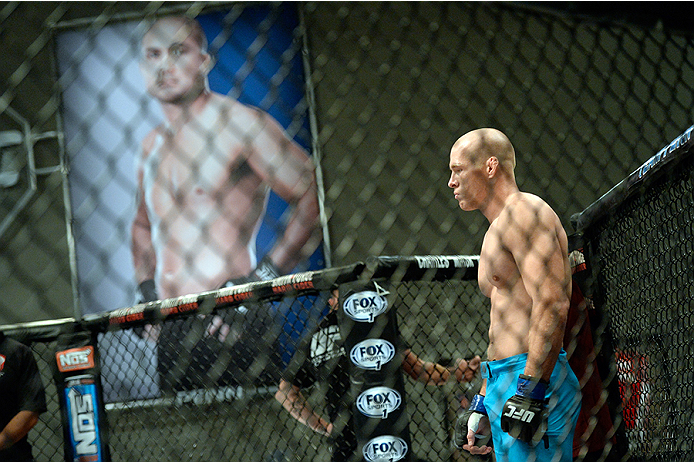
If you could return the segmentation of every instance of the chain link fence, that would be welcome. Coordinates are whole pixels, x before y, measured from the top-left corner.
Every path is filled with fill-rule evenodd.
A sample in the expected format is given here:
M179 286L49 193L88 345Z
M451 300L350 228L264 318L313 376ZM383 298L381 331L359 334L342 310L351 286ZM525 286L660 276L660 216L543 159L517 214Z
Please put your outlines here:
M460 213L448 186L448 154L455 139L476 127L497 127L509 136L517 152L516 175L520 189L543 197L558 214L567 232L573 232L570 216L585 209L691 124L694 59L691 32L670 29L668 21L644 24L560 11L535 3L477 2L138 3L6 2L0 5L0 39L7 53L0 74L0 281L0 325L99 315L150 299L175 297L259 279L265 254L282 274L350 264L374 255L478 254L487 224L481 215ZM328 457L323 443L281 412L272 395L277 375L270 371L252 393L239 395L238 374L217 371L217 387L234 398L214 402L159 401L151 383L129 384L127 374L105 381L113 460L233 460L238 453L228 441L244 441L244 451L267 461L267 446L291 459ZM186 55L186 47L160 46L166 32L151 32L156 19L173 15L197 17L202 30L193 44L210 53L193 67L205 73L212 91L260 111L236 120L236 106L222 111L226 129L195 130L188 144L172 143L184 118L161 92L177 84L146 70L164 49L170 61ZM466 283L466 295L429 296L432 311L399 318L404 340L434 362L484 352L485 301ZM411 420L422 428L411 437L425 459L449 460L449 428L459 393L444 387L420 387L407 381L408 394L423 398L409 403ZM653 308L645 306L639 333L603 345L596 335L606 379L614 376L614 357L628 387L654 386L651 401L672 384L644 385L639 374L660 375L658 353L669 349L658 334L647 337L660 346L645 356L641 332L654 330ZM62 432L55 389L49 371L56 344L33 343L51 402L34 435L38 461L62 457ZM661 420L636 427L624 416L629 450L646 460L687 450ZM151 377L160 377L159 365L146 361L148 330L140 328L107 333L99 348L121 350ZM273 360L285 366L293 351L282 350L306 333L312 301L286 307L287 318L275 340L283 353ZM210 164L191 162L186 154L234 150L245 153L232 165L213 156ZM250 156L256 141L270 131L282 159ZM638 439L654 428L663 435L662 452L649 453ZM137 246L142 230L171 241L154 252ZM430 288L400 295L408 309L440 289ZM664 370L686 385L689 375L681 357ZM165 176L146 157L154 151L173 159ZM675 403L660 399L661 414L688 420ZM222 208L222 228L217 228L203 196ZM616 403L612 414L643 412L643 405ZM592 327L602 334L613 315L600 312ZM227 329L240 314L231 311L214 329ZM253 337L269 320L257 319L244 333ZM254 430L255 417L275 413L280 422L269 420ZM132 403L120 406L122 389L107 388L121 381ZM138 212L143 196L151 213L144 222ZM157 188L171 192L167 205L153 195ZM208 251L224 262L195 263ZM155 220L151 214L157 202L168 211ZM219 188L217 172L232 172L221 181L234 187ZM184 189L199 199L183 207ZM459 297L475 309L460 313ZM687 263L675 258L680 273L687 274ZM190 325L182 329L172 346L186 337ZM686 211L691 204L679 198L674 199ZM678 218L677 228L688 227L686 218ZM157 292L146 295L149 279ZM229 434L212 439L223 426ZM687 342L672 340L675 350ZM283 242L284 233L299 240ZM233 357L253 354L238 350ZM445 290L462 290L448 283Z
M615 353L617 378L628 445L634 460L688 460L691 456L691 437L675 423L692 418L688 389L692 387L692 370L687 356L692 342L686 333L691 317L693 251L691 242L693 193L690 127L592 206L574 217L575 224L584 232L586 247L591 254L594 300L609 322L609 332Z
M203 331L189 333L198 344L217 345L214 356L206 357L180 343L168 345L163 338L142 340L142 321L127 321L116 313L78 325L62 323L53 327L39 326L9 330L10 335L32 345L49 401L48 411L30 435L36 461L62 460L65 446L58 398L63 391L63 377L57 372L56 352L65 348L55 336L87 330L98 346L98 366L105 412L100 418L108 421L103 430L112 460L243 460L272 461L329 459L330 440L293 419L282 407L283 398L276 396L279 381L287 365L281 359L283 351L294 351L309 342L328 306L326 293L310 290L308 295L277 297L252 296L252 301L216 309L216 315L244 317L232 326L243 332L231 332L226 339L211 338ZM432 281L431 270L426 270L413 277L390 269L391 279L378 278L379 283L393 291L389 301L396 316L403 344L422 361L455 369L460 359L481 355L486 345L484 319L489 316L487 303L470 280L476 272L465 273L446 271ZM421 379L407 381L404 394L411 429L412 460L468 460L452 447L450 442L456 417L479 386L479 375L470 382L450 379L437 384L426 384L431 371L421 373ZM317 413L328 416L331 403L326 400L326 388L318 383L301 391ZM287 342L279 341L285 331L300 335L305 326L288 323L287 312L303 312L303 323L309 325L308 336L295 335ZM168 369L157 368L157 356L170 347L180 353ZM199 316L183 315L152 323L164 329L168 324L185 321L195 324L203 321ZM318 271L311 279L316 287L332 286L324 271ZM188 369L173 382L169 371L182 365ZM140 306L140 312L159 313L162 305ZM215 378L214 371L221 365L233 374ZM343 282L349 282L352 274L367 274L347 268ZM462 315L481 322L460 323L455 320ZM261 326L256 319L259 313L264 313ZM224 348L232 351L233 355L223 356ZM239 294L250 289L239 286Z

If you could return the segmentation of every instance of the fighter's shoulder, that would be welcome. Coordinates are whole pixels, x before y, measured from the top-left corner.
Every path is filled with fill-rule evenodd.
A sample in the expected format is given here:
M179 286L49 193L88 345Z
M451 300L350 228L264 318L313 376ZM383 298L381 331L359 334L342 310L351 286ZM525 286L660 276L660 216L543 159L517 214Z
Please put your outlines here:
M160 125L150 131L143 139L141 143L142 157L146 158L156 147L162 141L164 126Z
M27 358L33 358L31 350L28 346L21 342L12 338L8 337L4 337L3 341L0 344L0 355L10 358L14 361L21 360L26 357Z
M263 140L274 140L281 139L283 135L283 130L280 124L272 115L260 108L240 102L232 98L223 95L215 94L213 99L214 105L221 115L221 117L224 121L229 133L236 137L240 135L247 135L255 142L260 142Z
M221 112L228 113L230 122L237 122L240 120L255 120L267 118L271 118L266 112L259 108L239 101L230 97L221 94L213 93L211 101L213 105Z
M541 224L552 228L557 225L559 218L549 204L539 196L530 193L520 192L514 195L502 212L505 221L511 222L521 227L536 227Z

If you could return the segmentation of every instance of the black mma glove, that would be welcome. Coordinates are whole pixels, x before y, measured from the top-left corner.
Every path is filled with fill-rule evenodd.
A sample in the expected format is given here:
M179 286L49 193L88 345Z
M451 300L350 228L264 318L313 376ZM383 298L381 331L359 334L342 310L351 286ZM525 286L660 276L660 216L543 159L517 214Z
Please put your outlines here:
M462 414L458 418L455 425L453 440L454 446L458 449L462 449L464 445L468 445L468 431L471 430L475 432L475 439L474 446L490 446L491 431L486 409L483 404L485 396L476 394L467 410ZM487 419L482 425L487 428L485 433L480 433L480 424L483 419Z
M269 257L265 255L255 268L248 276L242 276L238 278L230 279L221 286L226 287L237 286L243 284L247 284L250 282L269 281L270 279L274 279L280 276L280 272Z
M144 281L139 284L135 296L136 304L141 304L158 300L159 298L156 289L154 280L150 279Z
M266 281L280 276L280 272L267 255L261 259L261 260L253 271L249 275L231 279L226 282L222 287L231 287L231 286L244 284L252 282Z
M280 276L280 272L278 268L274 265L270 258L266 254L261 260L251 274L251 276L255 278L256 281L265 281L276 278Z
M241 277L235 278L228 280L221 286L222 288L235 286L253 282L258 282L250 277L252 276L243 276Z
M502 430L518 440L528 443L537 443L546 435L548 414L545 396L549 383L544 380L521 374L518 379L516 394L505 402L503 409L500 422ZM545 438L545 445L548 446L548 440Z

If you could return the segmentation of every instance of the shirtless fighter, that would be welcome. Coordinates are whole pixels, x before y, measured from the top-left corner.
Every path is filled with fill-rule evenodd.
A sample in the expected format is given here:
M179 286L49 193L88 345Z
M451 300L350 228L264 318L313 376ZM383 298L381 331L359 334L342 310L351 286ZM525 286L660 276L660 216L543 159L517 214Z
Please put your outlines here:
M488 359L482 366L483 385L467 411L460 416L456 426L455 445L474 454L489 454L493 449L498 462L553 461L571 461L573 436L581 400L580 386L568 363L562 344L571 291L571 281L566 234L555 212L539 197L519 191L514 174L515 152L508 138L498 130L486 128L472 131L457 140L450 152L450 179L448 183L461 209L467 211L480 210L490 223L481 247L478 280L481 291L491 299ZM489 444L490 429L493 444Z
M166 121L150 132L143 141L138 173L139 204L132 228L132 250L136 275L144 301L173 297L215 289L240 278L266 279L288 272L315 250L320 239L317 225L318 207L313 163L305 150L287 136L279 123L266 113L210 90L207 76L213 64L204 33L197 21L182 17L166 17L155 22L143 37L140 67L148 93L160 101ZM293 208L284 233L266 258L257 264L255 253L255 238L264 214L270 188Z
M132 227L132 254L141 302L193 294L251 280L266 280L291 271L315 250L320 240L316 186L313 163L305 150L287 136L278 122L267 113L209 90L208 74L213 65L203 30L198 22L184 17L166 17L156 21L144 35L141 44L140 68L148 93L160 102L166 120L144 137L138 171L138 207ZM234 380L234 362L260 354L247 348L265 348L258 342L246 341L249 336L263 337L260 329L267 328L266 313L251 309L240 321L232 311L205 320L205 334L186 355L181 355L180 344L198 321L190 318L145 328L145 337L158 342L158 366L162 390L195 388L201 386L226 343L237 349L219 381L220 385ZM268 254L258 263L255 254L256 236L264 215L270 189L278 194L291 207L284 231ZM182 356L193 358L186 367Z

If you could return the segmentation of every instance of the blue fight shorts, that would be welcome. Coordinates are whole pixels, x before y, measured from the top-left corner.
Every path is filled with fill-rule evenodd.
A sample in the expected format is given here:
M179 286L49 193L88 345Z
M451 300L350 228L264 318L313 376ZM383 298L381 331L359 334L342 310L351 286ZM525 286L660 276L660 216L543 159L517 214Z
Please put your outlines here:
M581 392L579 383L568 363L566 354L562 349L550 379L550 383L546 396L548 400L548 449L544 439L535 445L521 442L500 429L500 417L505 402L515 394L518 377L524 373L527 357L526 353L495 361L482 362L482 377L487 379L486 392L484 403L491 424L493 444L497 462L531 462L535 461L560 462L571 462L573 438L581 403Z

